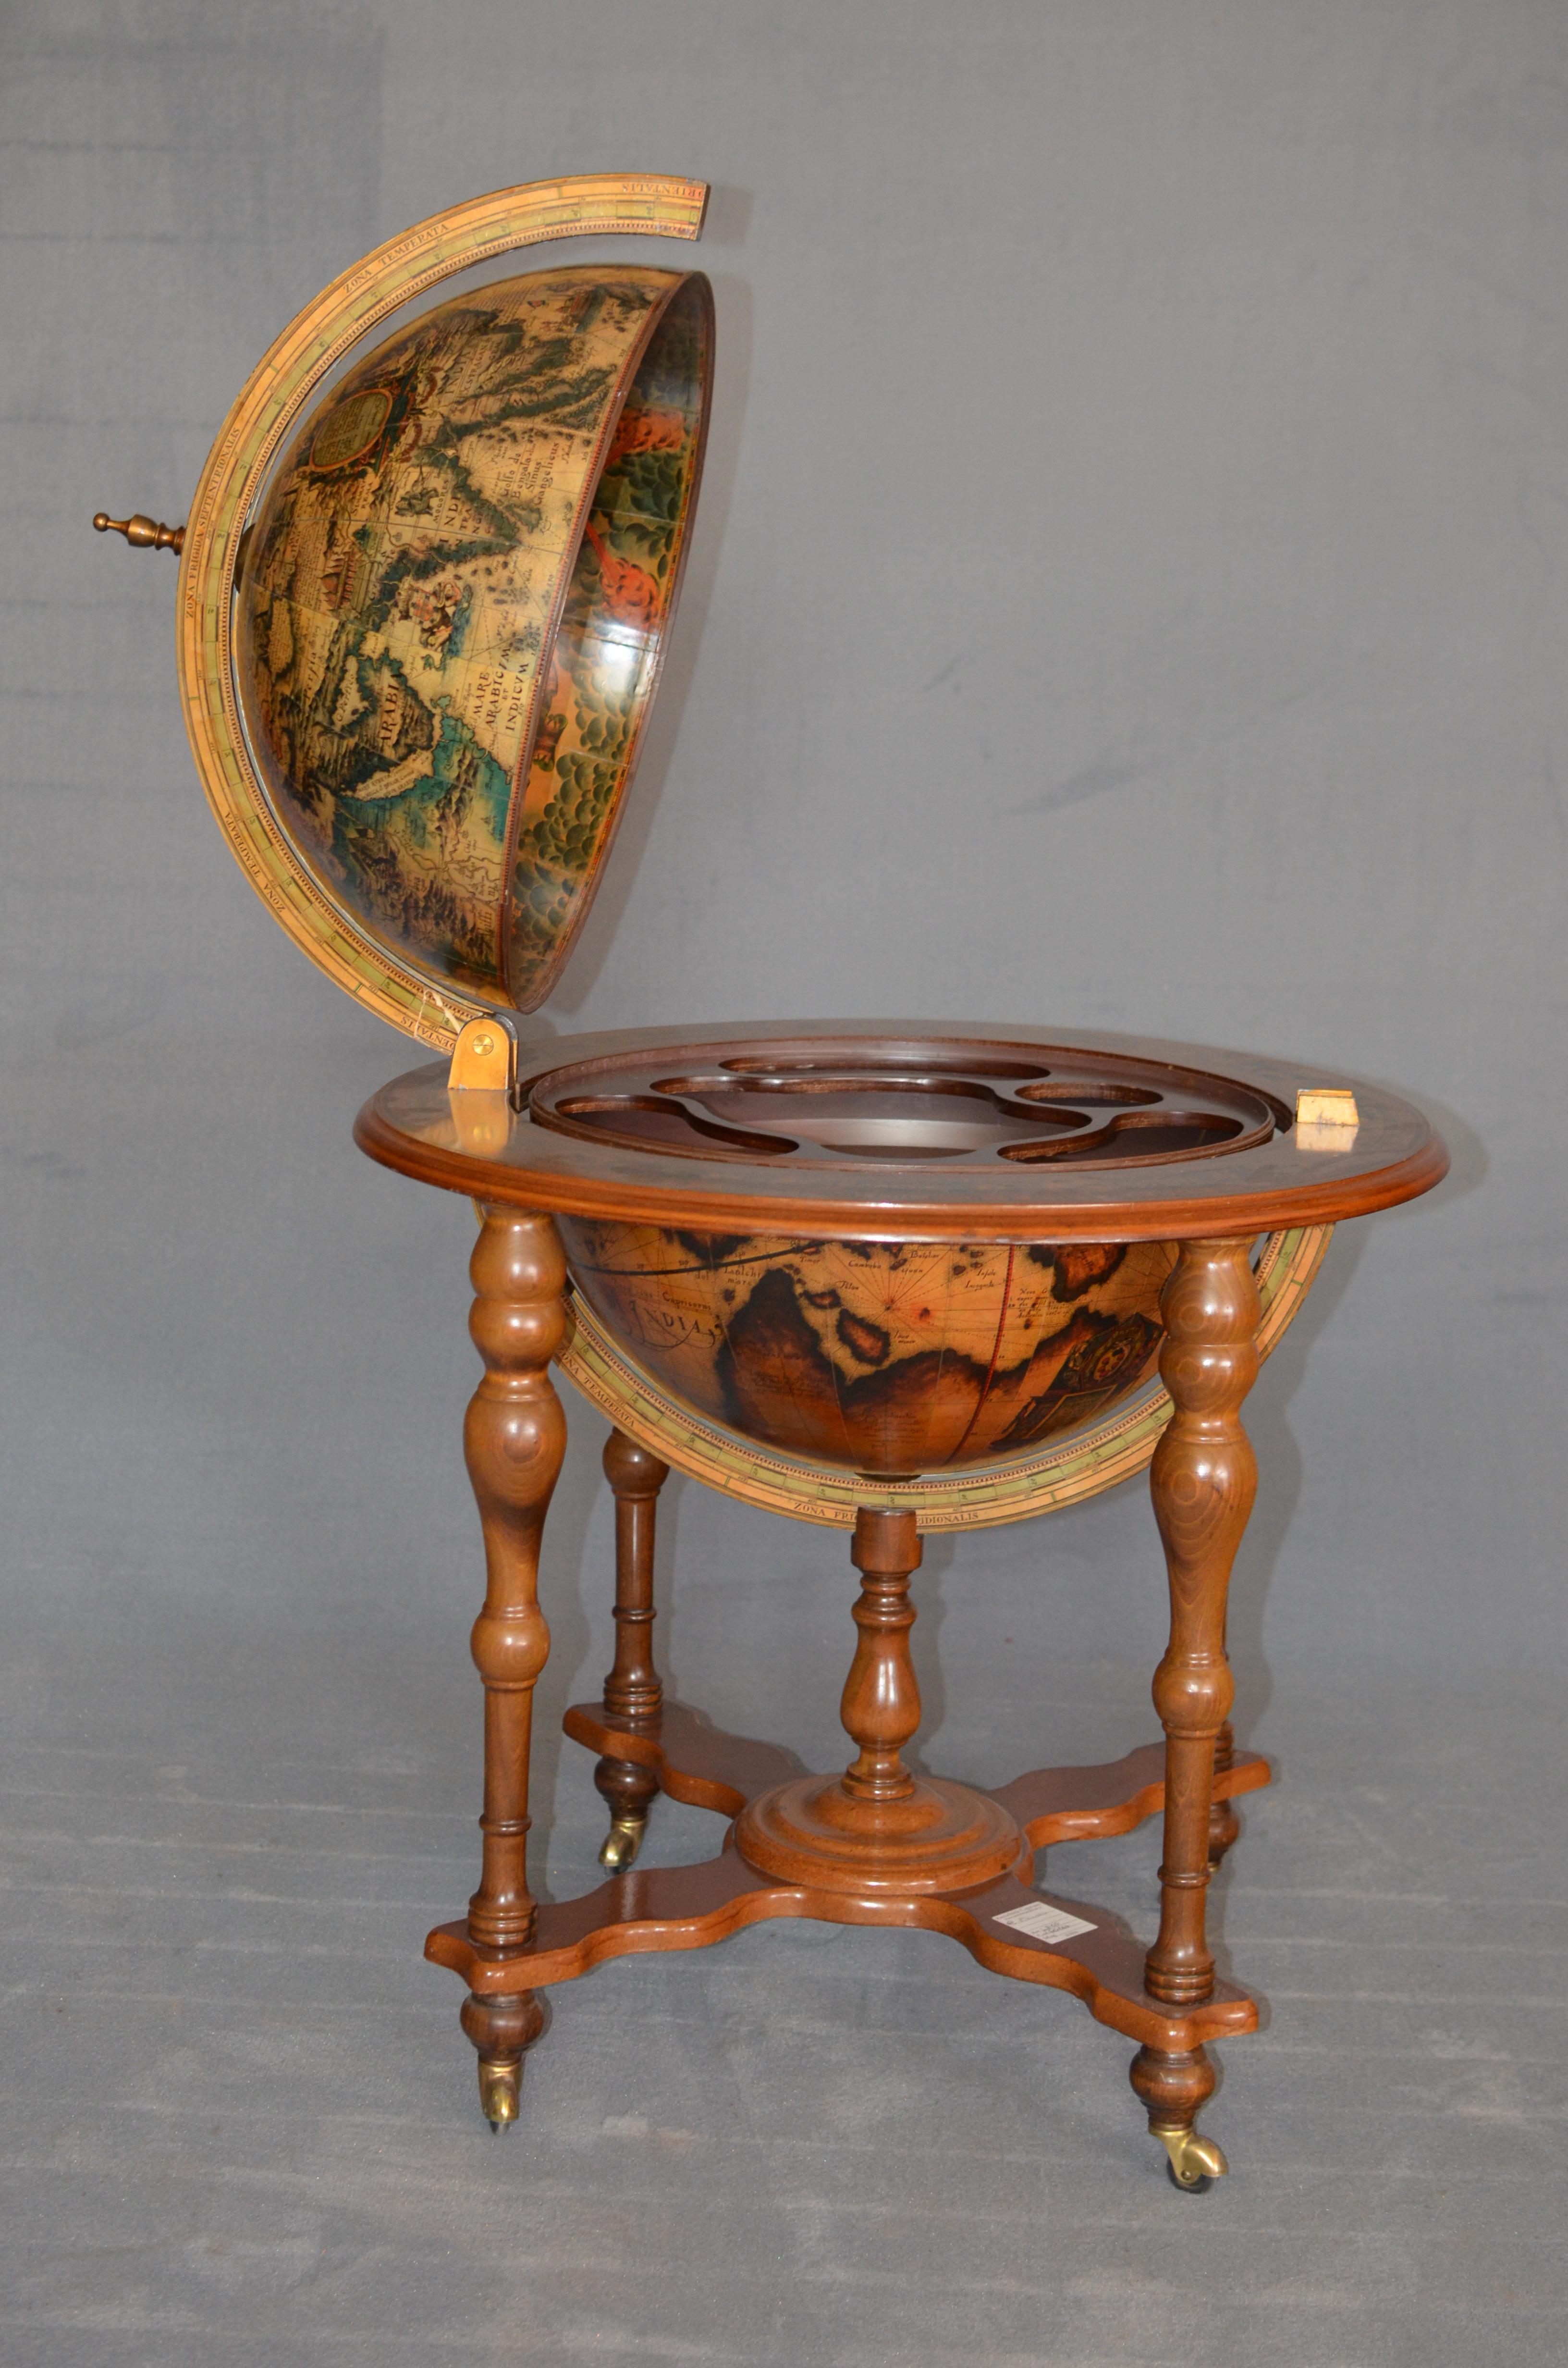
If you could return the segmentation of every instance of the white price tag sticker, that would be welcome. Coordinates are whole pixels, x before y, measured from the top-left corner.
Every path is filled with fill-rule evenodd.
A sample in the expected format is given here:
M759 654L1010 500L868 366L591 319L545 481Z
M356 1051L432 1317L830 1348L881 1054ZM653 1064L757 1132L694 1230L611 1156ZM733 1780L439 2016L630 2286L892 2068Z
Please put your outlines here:
M1042 1900L1034 1900L1000 1914L993 1919L999 1924L1017 1930L1040 1941L1054 1944L1097 1929L1094 1924Z

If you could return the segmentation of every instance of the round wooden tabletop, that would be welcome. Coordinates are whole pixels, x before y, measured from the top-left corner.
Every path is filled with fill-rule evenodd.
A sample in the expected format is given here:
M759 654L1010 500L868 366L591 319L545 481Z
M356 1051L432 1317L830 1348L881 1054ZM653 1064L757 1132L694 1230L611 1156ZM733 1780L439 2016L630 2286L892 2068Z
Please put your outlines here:
M600 1219L764 1233L810 1231L846 1239L1125 1241L1217 1237L1331 1224L1416 1198L1447 1173L1448 1152L1420 1110L1380 1087L1307 1064L1121 1034L908 1021L816 1021L624 1030L524 1045L517 1093L449 1089L444 1062L394 1078L359 1113L355 1139L369 1156L416 1179L482 1201ZM877 1110L914 1108L913 1096L936 1121L903 1129L910 1149L879 1148ZM1299 1094L1353 1095L1353 1123L1296 1122ZM825 1109L825 1094L869 1116L855 1125L778 1129L791 1110ZM982 1112L986 1125L953 1135L953 1110Z

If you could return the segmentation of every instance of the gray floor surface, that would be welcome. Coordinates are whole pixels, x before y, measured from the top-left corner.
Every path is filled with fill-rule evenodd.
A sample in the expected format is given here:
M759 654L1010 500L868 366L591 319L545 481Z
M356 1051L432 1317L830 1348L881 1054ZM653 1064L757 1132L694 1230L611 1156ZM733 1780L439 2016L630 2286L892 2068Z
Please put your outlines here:
M1199 2200L1171 2191L1125 2081L1130 2046L1068 1998L994 1979L940 1937L774 1924L700 1954L620 1962L554 1994L554 2024L529 2060L520 2130L495 2142L480 2120L456 1981L420 1961L426 1925L460 1910L475 1873L475 1700L458 1605L381 1620L161 1605L17 1621L4 1680L6 2089L0 2352L10 2368L192 2368L449 2358L893 2368L1126 2368L1135 2361L1325 2368L1557 2362L1566 2356L1563 1789L1558 1707L1545 1678L1459 1690L1279 1671L1252 1739L1277 1758L1278 1785L1254 1802L1215 1906L1227 1962L1266 1997L1266 2030L1231 2045L1206 2125L1230 2150L1233 2175ZM1145 1671L1100 1663L1046 1694L986 1661L973 1620L945 1620L942 1766L994 1782L1047 1757L1106 1758L1150 1732ZM590 1885L601 1827L587 1757L547 1734L540 1782L547 1885L559 1896ZM1156 1847L1152 1830L1051 1854L1051 1879L1150 1928ZM769 1701L765 1649L715 1713L790 1737L792 1703ZM649 1856L706 1855L718 1820L661 1803ZM821 1754L842 1668L825 1625L809 1742Z

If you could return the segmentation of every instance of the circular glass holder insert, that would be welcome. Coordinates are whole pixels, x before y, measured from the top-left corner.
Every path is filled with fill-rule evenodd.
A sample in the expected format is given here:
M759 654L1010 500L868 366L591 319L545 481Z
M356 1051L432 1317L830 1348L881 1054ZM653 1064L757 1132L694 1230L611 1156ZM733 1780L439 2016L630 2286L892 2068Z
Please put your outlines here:
M1113 1168L1187 1160L1255 1147L1290 1124L1290 1113L1267 1096L1233 1079L1131 1059L1029 1046L1011 1053L983 1045L916 1044L869 1038L844 1059L742 1048L711 1060L671 1050L621 1062L567 1064L535 1084L528 1107L534 1123L583 1140L678 1156L766 1161L790 1167L925 1164L983 1166L998 1161Z

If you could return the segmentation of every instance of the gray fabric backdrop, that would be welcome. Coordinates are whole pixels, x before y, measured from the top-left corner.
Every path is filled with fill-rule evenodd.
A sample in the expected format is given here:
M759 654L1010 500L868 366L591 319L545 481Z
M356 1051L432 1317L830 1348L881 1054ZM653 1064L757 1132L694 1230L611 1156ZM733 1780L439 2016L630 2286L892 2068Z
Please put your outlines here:
M676 655L612 874L548 1026L896 1011L1144 1030L1342 1064L1423 1096L1449 1131L1456 1172L1429 1201L1343 1232L1312 1304L1255 1395L1264 1494L1236 1581L1244 1683L1367 1656L1421 1676L1546 1661L1561 1648L1562 1084L1568 17L1555 0L1116 0L605 5L12 0L5 28L5 759L6 1559L9 1587L86 1620L110 1606L452 1603L455 1645L479 1582L458 1424L475 1370L464 1330L469 1209L369 1167L347 1139L358 1103L412 1052L307 966L249 894L202 804L176 710L173 566L90 534L96 506L181 518L212 432L254 359L294 309L361 250L445 202L514 180L622 165L709 177L721 347L712 453ZM1163 1611L1152 1523L1137 1486L1054 1522L942 1545L927 1573L983 1618L985 1577L1034 1567L1063 1656L1158 1650ZM687 1569L785 1586L842 1546L682 1489L674 1522ZM608 1532L594 1463L603 1426L574 1409L574 1441L546 1581L558 1608L600 1577ZM850 1633L843 1617L820 1647L833 1693Z

